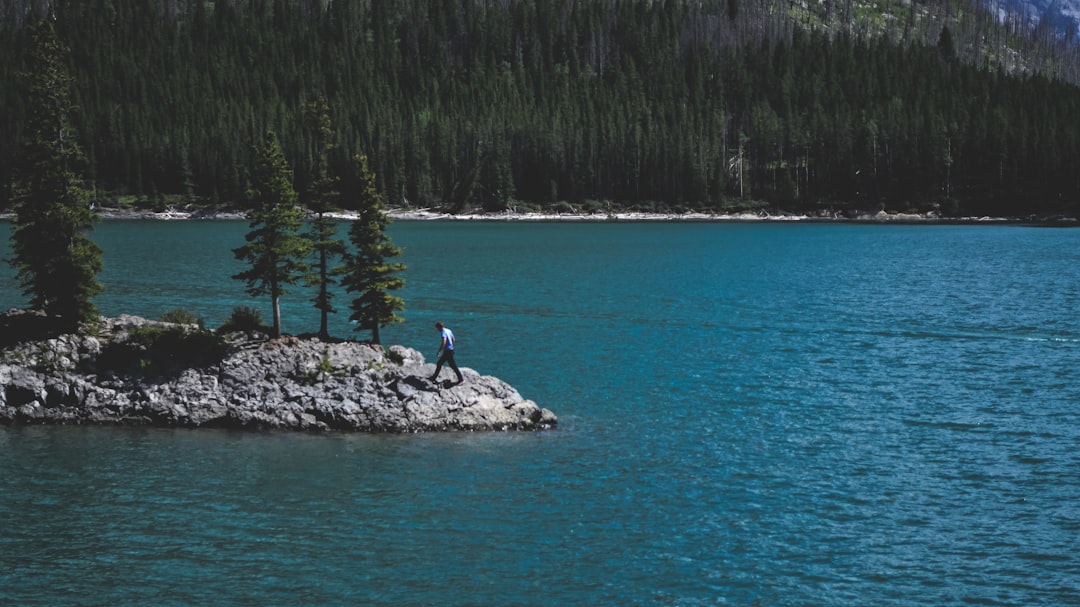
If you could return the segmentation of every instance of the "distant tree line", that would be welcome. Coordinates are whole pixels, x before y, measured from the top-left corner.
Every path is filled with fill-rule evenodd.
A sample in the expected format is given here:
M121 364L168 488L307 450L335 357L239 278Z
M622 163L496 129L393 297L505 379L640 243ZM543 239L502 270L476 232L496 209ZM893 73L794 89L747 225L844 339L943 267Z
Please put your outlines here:
M1080 207L1080 93L1067 66L1078 66L1074 42L1017 24L999 26L984 6L945 1L889 3L879 30L856 18L851 2L791 3L768 0L402 0L391 2L288 0L91 0L30 3L2 0L0 10L10 14L0 26L0 65L0 180L9 184L32 109L14 76L27 67L28 30L18 25L37 6L52 13L60 39L72 48L74 126L86 154L86 175L97 199L160 205L179 199L224 206L245 200L256 163L255 146L267 132L276 132L303 205L318 207L318 183L335 174L346 206L366 187L353 170L355 150L366 154L390 205L500 211L509 207L737 210L761 205L806 213L848 209L939 210L945 214L1076 213ZM338 135L328 148L305 120L305 105L321 97Z

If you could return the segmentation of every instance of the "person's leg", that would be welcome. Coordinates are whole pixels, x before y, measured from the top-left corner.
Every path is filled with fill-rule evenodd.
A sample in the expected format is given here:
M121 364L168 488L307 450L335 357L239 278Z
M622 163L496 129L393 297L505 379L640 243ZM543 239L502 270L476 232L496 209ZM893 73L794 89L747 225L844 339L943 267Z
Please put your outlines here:
M448 358L447 356L447 361L450 367L455 373L458 379L459 384L464 381L463 376L458 367L455 360L454 351L450 350Z
M448 355L452 355L452 351L447 350L440 356L437 362L435 371L429 379L433 380L437 379L443 365L448 359Z

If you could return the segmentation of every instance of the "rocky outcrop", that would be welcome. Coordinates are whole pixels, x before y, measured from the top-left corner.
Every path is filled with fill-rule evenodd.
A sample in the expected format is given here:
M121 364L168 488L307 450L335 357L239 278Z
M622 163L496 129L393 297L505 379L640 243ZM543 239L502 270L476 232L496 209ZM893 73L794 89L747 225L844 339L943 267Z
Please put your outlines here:
M222 338L187 327L126 316L104 320L97 335L63 335L6 345L0 357L0 424L139 424L174 427L225 427L229 428L395 432L510 430L537 430L555 427L557 417L497 378L462 367L465 383L428 381L435 368L417 351L397 345L388 349L359 342L333 343L292 337L270 340L259 334L232 334ZM443 378L454 376L444 368Z

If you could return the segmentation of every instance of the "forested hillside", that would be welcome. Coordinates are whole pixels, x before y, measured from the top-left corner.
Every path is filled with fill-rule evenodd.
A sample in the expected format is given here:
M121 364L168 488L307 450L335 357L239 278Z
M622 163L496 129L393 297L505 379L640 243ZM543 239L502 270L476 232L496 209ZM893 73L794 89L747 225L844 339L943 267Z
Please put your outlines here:
M896 4L896 12L859 13L850 1L807 5L769 0L400 0L396 2L261 0L204 2L127 0L0 1L0 180L8 185L27 110L18 75L26 64L26 21L50 11L62 40L72 49L77 126L87 155L87 172L100 200L154 205L191 200L214 206L242 201L252 160L250 146L269 130L277 131L301 193L311 180L318 146L303 129L302 104L325 95L338 141L330 160L347 196L360 186L350 179L353 155L365 152L391 205L499 210L557 204L589 209L605 208L730 210L761 206L805 212L852 208L926 211L937 206L944 214L1017 215L1077 212L1080 203L1080 90L1068 82L1077 57L1071 43L1052 37L1041 43L1022 28L1000 27L979 9L954 3Z

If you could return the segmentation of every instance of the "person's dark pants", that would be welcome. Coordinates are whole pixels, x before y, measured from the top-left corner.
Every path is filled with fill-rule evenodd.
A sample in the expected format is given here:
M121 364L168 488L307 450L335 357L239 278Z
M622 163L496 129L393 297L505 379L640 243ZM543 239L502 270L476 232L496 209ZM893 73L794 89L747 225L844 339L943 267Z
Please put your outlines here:
M454 357L454 350L444 350L437 362L436 369L431 379L437 379L443 365L447 364L456 374L459 382L463 381L463 376L457 366Z

